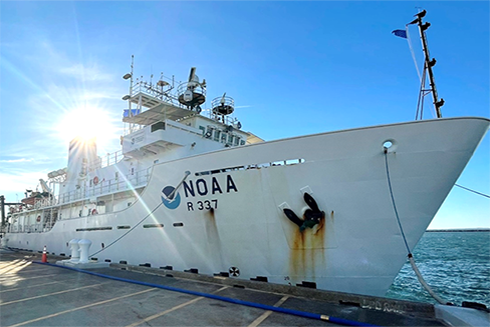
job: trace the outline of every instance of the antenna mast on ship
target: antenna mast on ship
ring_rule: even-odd
[[[436,112],[437,118],[442,118],[441,110],[440,109],[444,104],[444,98],[439,100],[434,78],[432,67],[437,63],[435,58],[430,59],[427,40],[425,32],[431,25],[429,22],[422,23],[422,18],[427,14],[425,9],[414,16],[418,17],[408,24],[407,25],[418,24],[425,59],[424,62],[424,70],[422,75],[421,86],[420,91],[416,117],[420,110],[420,119],[422,119],[423,107],[423,97],[429,93],[432,93],[434,107]],[[426,71],[428,73],[430,88],[425,90],[425,81]]]
[[[134,59],[134,55],[132,55],[131,58],[131,68],[130,73],[125,74],[123,77],[124,80],[130,79],[130,81],[129,94],[124,96],[121,100],[129,100],[128,103],[128,114],[130,118],[132,115],[131,101],[130,100],[133,94],[133,79]],[[132,130],[133,124],[129,123],[129,131],[131,134]]]
[[[439,100],[434,78],[434,76],[432,68],[435,66],[436,62],[435,58],[430,58],[428,47],[427,39],[425,31],[432,25],[428,22],[423,23],[422,18],[427,14],[426,10],[422,10],[416,15],[416,19],[405,25],[405,30],[395,30],[391,32],[395,35],[407,39],[421,82],[417,106],[416,116],[415,120],[422,119],[423,115],[423,98],[431,92],[433,99],[433,103],[437,118],[442,118],[441,108],[444,104],[444,98]],[[414,24],[418,24],[424,55],[424,69],[421,77],[418,68],[411,44],[408,31],[408,26]],[[425,89],[426,77],[428,74],[430,88]]]

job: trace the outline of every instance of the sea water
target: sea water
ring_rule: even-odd
[[[490,232],[485,230],[480,232],[426,232],[413,252],[416,264],[425,280],[430,285],[434,292],[446,301],[459,305],[464,301],[478,302],[490,307]],[[386,295],[387,297],[422,302],[437,303],[434,299],[423,289],[410,265],[407,261],[396,278]]]

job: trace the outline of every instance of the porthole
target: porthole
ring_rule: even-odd
[[[390,153],[395,151],[397,147],[397,143],[395,140],[391,139],[386,139],[382,144],[382,148],[383,152]]]
[[[387,149],[391,148],[393,144],[393,142],[389,140],[388,140],[383,143],[383,147]]]

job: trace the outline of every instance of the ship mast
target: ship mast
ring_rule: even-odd
[[[436,112],[437,118],[442,118],[441,110],[440,109],[444,103],[444,98],[439,100],[434,78],[432,67],[436,64],[435,58],[430,59],[426,35],[425,36],[425,31],[432,25],[428,22],[423,23],[422,19],[426,14],[426,10],[424,10],[416,14],[417,18],[408,24],[408,25],[417,23],[419,28],[421,40],[425,58],[423,79],[422,86],[420,91],[422,97],[426,95],[425,92],[428,91],[432,94],[434,107]],[[425,83],[425,71],[427,71],[429,79],[430,86],[430,90],[424,90],[423,87]]]

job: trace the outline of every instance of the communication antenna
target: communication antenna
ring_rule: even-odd
[[[133,92],[133,79],[134,59],[134,54],[133,56],[132,54],[131,59],[130,73],[126,73],[122,78],[126,80],[130,79],[129,94],[122,97],[123,100],[128,100],[128,116],[131,117],[132,113],[131,100]],[[133,124],[129,123],[129,131],[132,132],[132,125]]]
[[[415,19],[409,23],[405,25],[405,30],[398,29],[391,32],[396,36],[407,39],[417,71],[419,77],[421,82],[417,106],[416,116],[415,119],[422,119],[423,115],[424,97],[430,93],[432,94],[434,106],[437,118],[442,118],[441,108],[444,104],[444,99],[439,99],[436,87],[432,68],[436,65],[436,58],[430,58],[428,47],[427,39],[425,31],[429,28],[431,24],[427,22],[423,23],[422,19],[427,14],[426,10],[420,10],[415,16]],[[424,67],[422,75],[420,74],[414,53],[411,44],[408,26],[413,24],[417,24],[419,29],[424,55]],[[425,85],[427,77],[428,76],[430,87],[426,89]]]
[[[156,85],[160,87],[160,91],[159,89],[161,95],[161,99],[163,100],[163,96],[166,96],[168,99],[168,95],[167,93],[169,90],[164,91],[163,88],[170,85],[169,83],[164,80],[163,72],[162,71],[160,78],[156,84]]]
[[[192,67],[190,71],[190,74],[188,80],[189,84],[192,80],[193,82],[195,78],[195,75],[196,67]]]
[[[420,93],[419,94],[419,99],[417,109],[417,117],[420,109],[420,117],[422,117],[423,105],[423,97],[429,93],[431,93],[433,98],[433,102],[436,112],[437,118],[442,118],[441,108],[444,104],[444,98],[439,100],[432,68],[436,63],[436,59],[430,57],[428,46],[427,39],[425,31],[432,25],[428,22],[423,23],[422,18],[427,14],[426,10],[423,10],[414,16],[418,17],[411,22],[406,25],[416,24],[418,25],[424,54],[424,69],[422,77]],[[428,76],[430,88],[425,90],[425,80],[426,72]]]

